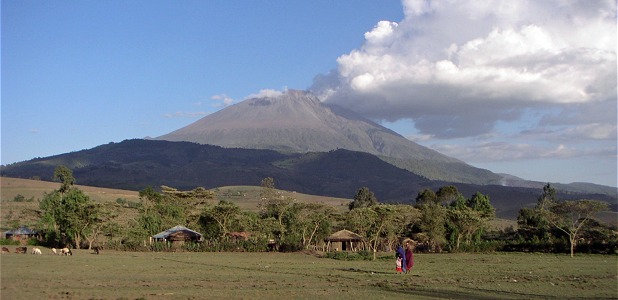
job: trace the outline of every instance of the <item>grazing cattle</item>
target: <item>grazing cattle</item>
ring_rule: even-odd
[[[93,249],[94,253],[92,254],[99,254],[101,249],[100,247],[94,247]]]
[[[34,247],[32,250],[31,254],[35,254],[40,255],[42,254],[41,250],[38,248]]]
[[[68,248],[64,248],[60,250],[61,255],[67,255],[65,256],[72,255],[72,253],[70,249]]]
[[[26,254],[27,252],[27,247],[17,247],[15,251],[15,253],[19,253]]]
[[[6,247],[2,247],[2,254],[6,253],[10,253],[9,249]]]
[[[58,254],[56,248],[52,248],[51,250],[54,254]]]

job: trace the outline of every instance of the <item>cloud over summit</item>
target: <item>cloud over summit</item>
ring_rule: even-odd
[[[571,119],[580,119],[578,111],[591,111],[595,106],[614,107],[614,111],[590,123],[577,123],[578,128],[595,127],[605,130],[615,128],[616,82],[616,3],[612,1],[439,1],[403,0],[405,18],[399,22],[381,21],[365,34],[364,45],[337,59],[338,69],[330,74],[316,77],[312,90],[321,95],[325,101],[351,108],[368,117],[392,122],[402,119],[411,119],[420,133],[440,138],[469,137],[491,132],[498,122],[521,122],[531,110],[551,115],[568,114]]]

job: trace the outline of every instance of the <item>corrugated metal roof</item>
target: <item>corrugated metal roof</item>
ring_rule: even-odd
[[[157,239],[163,239],[167,238],[170,234],[180,231],[188,231],[197,235],[202,236],[200,233],[192,230],[180,225],[178,225],[152,236],[152,238]]]
[[[8,235],[35,235],[39,233],[35,230],[33,230],[25,226],[22,226],[18,228],[18,229],[6,231],[5,233],[5,237],[8,233]]]

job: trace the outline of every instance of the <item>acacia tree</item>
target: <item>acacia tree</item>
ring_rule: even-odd
[[[597,200],[579,200],[575,201],[566,201],[548,202],[540,208],[543,212],[550,224],[566,234],[568,236],[570,244],[570,256],[574,257],[574,250],[579,236],[580,230],[585,223],[592,218],[594,214],[608,209],[608,204]]]
[[[262,189],[261,194],[261,199],[259,205],[261,217],[268,222],[268,219],[274,219],[278,228],[275,229],[273,233],[279,241],[285,240],[286,236],[288,221],[290,219],[289,215],[293,207],[294,199],[278,194],[275,188],[275,183],[273,177],[266,177],[261,182]]]
[[[303,248],[308,249],[314,240],[317,240],[321,237],[325,237],[330,230],[332,217],[335,213],[333,207],[320,203],[294,203],[290,216],[290,232],[294,232],[298,234]]]
[[[373,253],[373,259],[376,260],[376,253],[381,241],[381,236],[388,236],[388,229],[392,228],[392,224],[396,219],[396,208],[392,205],[374,205],[376,206],[356,208],[348,212],[347,224],[351,228],[355,228],[358,234],[362,236],[364,244],[368,246]]]

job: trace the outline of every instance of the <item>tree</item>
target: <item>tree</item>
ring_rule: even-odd
[[[592,218],[594,214],[608,209],[608,205],[607,203],[595,200],[579,200],[575,201],[570,201],[546,202],[540,208],[546,216],[549,223],[561,231],[568,235],[570,246],[570,256],[574,257],[574,250],[580,230],[585,223]]]
[[[279,226],[273,234],[281,241],[285,240],[287,226],[286,221],[293,204],[294,199],[282,195],[278,195],[275,186],[274,178],[268,177],[262,180],[261,183],[262,191],[259,206],[262,218],[264,219],[273,218]]]
[[[77,249],[81,247],[82,239],[90,234],[93,227],[98,223],[100,212],[100,207],[91,201],[89,197],[80,190],[73,187],[75,180],[71,170],[63,166],[58,166],[54,172],[54,180],[62,182],[60,188],[48,194],[45,194],[39,206],[42,211],[42,216],[40,220],[42,227],[47,229],[49,236],[47,237],[65,245],[67,239],[74,244]]]
[[[376,260],[376,253],[381,240],[380,236],[388,236],[388,229],[393,227],[393,223],[396,219],[396,208],[392,205],[375,205],[370,207],[362,207],[353,209],[349,211],[347,221],[348,227],[357,229],[357,233],[363,237],[363,241],[365,245],[369,246],[373,254],[373,259]]]
[[[556,202],[557,201],[558,201],[556,194],[557,194],[556,190],[552,187],[551,187],[550,183],[548,183],[543,187],[543,191],[542,193],[537,199],[537,203],[536,207],[541,210],[545,208],[545,206],[550,206]]]
[[[466,203],[466,207],[467,206],[476,211],[478,211],[483,218],[493,218],[495,215],[495,211],[494,207],[490,203],[490,199],[488,195],[485,195],[477,191]]]
[[[436,194],[438,201],[439,202],[443,204],[441,205],[449,205],[453,202],[462,197],[461,196],[461,195],[456,187],[452,185],[440,187]]]
[[[72,172],[68,167],[64,166],[59,166],[55,168],[53,176],[53,180],[61,183],[61,188],[60,186],[59,191],[60,193],[64,193],[68,191],[75,183],[75,179]]]
[[[532,208],[524,208],[520,209],[517,219],[518,225],[518,231],[525,239],[533,241],[533,242],[544,241],[550,242],[552,237],[550,229],[550,225],[547,219],[547,215],[543,209],[557,202],[556,191],[548,182],[543,188],[542,192],[537,199],[537,204]]]
[[[433,190],[429,189],[424,189],[423,191],[419,192],[415,200],[416,200],[416,207],[421,206],[425,204],[430,204],[439,202],[436,194]]]
[[[294,214],[290,215],[294,218],[290,225],[294,228],[289,231],[299,233],[301,242],[303,248],[308,249],[313,241],[325,237],[330,231],[331,223],[331,219],[335,212],[333,207],[320,203],[294,203],[293,208]]]
[[[474,210],[466,206],[458,208],[451,207],[448,211],[448,218],[453,229],[452,235],[455,245],[454,244],[455,250],[459,250],[462,239],[463,238],[466,243],[469,243],[473,234],[482,228],[484,224],[480,212]]]
[[[419,228],[426,233],[429,239],[430,247],[435,251],[439,252],[446,240],[445,237],[446,231],[445,226],[447,213],[447,209],[438,203],[432,202],[422,204],[419,208],[421,212],[419,223]]]
[[[374,206],[378,204],[378,201],[376,197],[373,192],[371,192],[368,187],[363,187],[359,189],[354,197],[354,199],[349,205],[349,209],[352,210],[356,208],[366,207],[370,207]]]
[[[449,204],[448,215],[448,224],[452,230],[451,233],[451,240],[454,244],[455,249],[459,250],[462,240],[469,245],[474,236],[476,241],[480,240],[480,236],[484,231],[488,221],[495,216],[495,210],[489,201],[489,197],[479,192],[477,192],[467,200],[461,194],[457,193],[457,198]]]
[[[275,185],[274,179],[271,177],[266,177],[261,181],[261,185],[262,189],[260,196],[261,197],[261,201],[265,201],[276,198],[276,194]]]
[[[211,208],[207,208],[204,212],[205,215],[216,222],[219,227],[220,238],[224,237],[229,231],[229,226],[231,222],[237,218],[240,213],[240,208],[235,204],[227,201],[221,200],[217,205]]]

